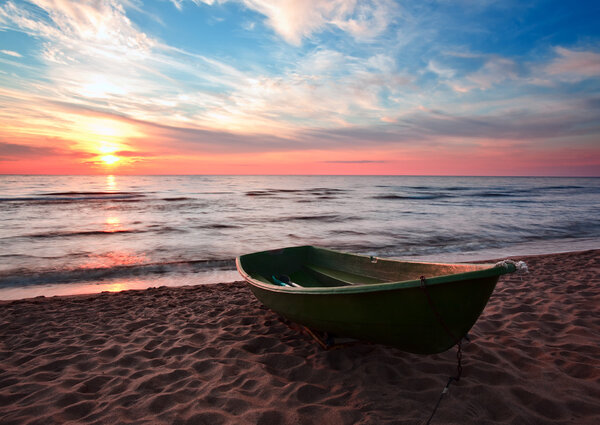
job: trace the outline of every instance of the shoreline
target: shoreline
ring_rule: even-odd
[[[428,418],[449,376],[455,372],[456,350],[423,357],[380,345],[362,343],[326,352],[297,328],[260,304],[243,282],[226,283],[0,301],[0,420],[3,424],[70,423],[113,424],[286,424],[309,423],[348,424],[396,423],[421,424]],[[525,423],[530,424],[600,424],[600,369],[600,249],[565,253],[510,257],[528,262],[530,275],[503,275],[481,317],[470,332],[473,341],[463,346],[463,377],[449,389],[431,424]]]
[[[144,290],[150,288],[165,286],[170,287],[192,286],[202,284],[216,284],[230,282],[242,279],[237,270],[210,269],[205,271],[188,273],[168,273],[163,275],[135,276],[128,278],[114,278],[92,282],[88,281],[65,283],[37,284],[0,288],[0,302],[40,297],[68,296],[73,295],[90,295],[105,292],[116,292],[126,290]],[[556,241],[551,241],[521,244],[501,248],[487,249],[477,251],[451,252],[432,255],[422,255],[395,257],[388,258],[410,261],[461,263],[476,262],[494,262],[508,258],[516,259],[535,256],[573,253],[591,251],[600,249],[598,239],[582,240],[576,239],[569,242],[569,250],[557,250]],[[363,252],[362,255],[377,255],[376,252]],[[230,259],[232,265],[235,259]]]

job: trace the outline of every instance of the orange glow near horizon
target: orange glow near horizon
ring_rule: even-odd
[[[513,151],[493,149],[478,152],[452,151],[448,148],[434,151],[412,148],[372,151],[301,151],[237,154],[202,154],[191,152],[187,155],[161,155],[149,156],[133,159],[113,154],[81,153],[66,154],[51,161],[36,157],[21,161],[0,161],[0,174],[98,174],[107,176],[107,188],[114,190],[115,175],[189,175],[193,174],[218,175],[267,175],[271,174],[324,175],[540,175],[572,176],[595,174],[593,168],[595,155],[593,151],[577,151],[573,149],[558,149],[554,152],[541,153],[526,151],[514,156]]]
[[[52,128],[54,132],[43,140],[31,127],[18,134],[0,127],[0,137],[13,141],[14,145],[29,146],[20,157],[10,152],[0,157],[0,174],[39,174],[156,175],[191,174],[222,175],[273,175],[463,175],[597,175],[597,149],[593,147],[557,147],[541,151],[535,147],[525,147],[516,140],[501,140],[481,138],[470,144],[449,138],[441,139],[430,146],[417,143],[388,144],[384,146],[374,144],[369,148],[358,149],[351,145],[346,147],[339,145],[334,149],[321,148],[290,150],[280,150],[280,145],[267,152],[236,151],[236,144],[227,145],[228,141],[218,146],[209,141],[196,142],[182,138],[181,143],[177,143],[179,135],[172,135],[164,128],[116,117],[86,116],[63,111],[59,121],[66,124]],[[43,147],[49,136],[53,139],[53,147]]]

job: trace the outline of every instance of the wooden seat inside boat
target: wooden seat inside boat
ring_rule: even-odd
[[[315,265],[308,264],[303,266],[320,281],[327,286],[341,286],[361,284],[372,284],[385,282],[382,280],[367,276],[347,272]]]
[[[293,283],[301,287],[329,287],[348,286],[360,284],[372,284],[385,282],[383,280],[371,277],[315,265],[303,265],[300,269],[289,273],[289,277]],[[277,283],[266,277],[258,273],[254,273],[250,275],[256,279],[263,282],[277,285]]]

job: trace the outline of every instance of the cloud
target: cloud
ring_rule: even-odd
[[[47,68],[43,81],[23,82],[30,90],[57,101],[78,103],[82,106],[110,108],[115,113],[144,120],[155,120],[174,125],[185,125],[239,132],[289,134],[309,121],[325,126],[340,125],[362,110],[364,117],[379,113],[379,96],[383,89],[392,93],[408,83],[408,78],[396,73],[393,58],[380,53],[364,59],[348,56],[330,49],[317,49],[305,55],[279,75],[263,75],[259,72],[241,71],[226,63],[165,45],[137,29],[127,17],[123,6],[116,1],[104,0],[88,3],[72,2],[65,0],[33,0],[36,6],[8,2],[0,7],[3,25],[23,31],[42,40],[44,58]],[[379,7],[385,3],[328,2],[318,3],[317,13],[348,14],[368,6]],[[255,2],[254,6],[280,8],[292,13],[294,9],[307,7],[302,1],[269,5],[265,2]]]
[[[75,54],[98,54],[102,56],[114,58],[119,55],[137,53],[142,55],[156,43],[144,33],[136,29],[126,15],[123,5],[115,0],[102,0],[91,2],[75,2],[68,0],[30,0],[30,4],[8,1],[0,8],[0,23],[48,40],[45,44],[45,56],[47,60],[63,63],[77,62]]]
[[[23,56],[19,53],[14,51],[6,50],[0,50],[0,53],[11,56],[19,58]]]
[[[353,57],[333,49],[320,48],[300,54],[299,59],[275,75],[254,70],[241,71],[226,63],[165,45],[137,29],[127,17],[123,6],[115,0],[102,0],[90,3],[71,2],[66,0],[33,0],[37,6],[10,2],[0,6],[2,25],[21,30],[42,40],[47,68],[43,81],[22,81],[26,91],[60,102],[77,103],[82,107],[107,108],[117,114],[148,121],[155,120],[171,125],[260,134],[276,133],[287,137],[306,125],[332,127],[371,120],[379,120],[385,115],[381,103],[401,96],[403,88],[411,83],[411,78],[397,71],[394,58],[388,54],[377,52],[367,57]],[[327,2],[274,2],[246,1],[248,7],[263,8],[273,14],[296,22],[293,16],[297,8],[322,16],[313,22],[325,22],[332,19],[348,19],[369,20],[373,8],[388,7],[388,2],[331,1]],[[310,18],[304,24],[302,14],[293,33],[311,35]],[[306,31],[299,28],[309,24]]]
[[[183,0],[170,0],[173,5],[180,11],[184,10],[183,9],[183,4],[182,6]],[[196,3],[195,1],[194,3]]]
[[[454,77],[455,73],[456,72],[452,69],[441,65],[434,60],[430,60],[427,66],[427,70],[432,72],[436,74],[440,77],[446,79],[448,79]]]
[[[467,79],[481,89],[489,89],[493,86],[508,80],[513,80],[518,78],[517,67],[516,63],[510,59],[502,57],[492,57],[486,61],[482,68],[475,72],[468,75]]]
[[[502,111],[486,115],[445,113],[438,111],[420,111],[405,115],[394,124],[344,126],[332,128],[306,128],[297,132],[292,139],[258,136],[212,131],[166,127],[161,128],[161,145],[168,146],[171,141],[181,140],[179,148],[184,149],[182,144],[192,151],[226,152],[230,150],[238,152],[280,152],[319,149],[335,151],[364,151],[397,147],[418,147],[422,149],[450,148],[469,147],[476,149],[484,142],[489,145],[493,140],[497,147],[509,144],[533,145],[540,144],[547,146],[567,140],[574,146],[594,132],[600,133],[596,123],[597,111],[589,109],[589,101],[568,103],[553,111],[547,110],[534,111],[518,110]],[[595,124],[596,130],[591,129]],[[334,162],[345,163],[341,160]]]
[[[397,70],[393,58],[380,53],[368,58],[353,57],[328,49],[321,49],[309,53],[300,59],[280,76],[247,79],[248,85],[238,88],[229,100],[228,111],[236,110],[241,114],[247,114],[249,123],[253,116],[268,121],[271,128],[284,125],[291,131],[307,127],[336,127],[380,120],[385,114],[384,102],[394,103],[394,96],[401,97],[403,92],[412,82],[411,78]]]
[[[382,163],[386,163],[390,161],[378,160],[346,160],[348,161],[340,160],[332,160],[330,161],[322,161],[323,163],[344,164],[361,164]]]
[[[357,40],[368,41],[384,32],[387,28],[399,14],[399,8],[396,3],[390,0],[242,0],[236,0],[246,7],[263,15],[267,18],[267,24],[287,42],[293,45],[300,45],[305,38],[309,38],[314,34],[330,28],[337,28],[349,34]],[[209,5],[215,4],[215,0],[191,0],[195,3],[202,2]],[[181,0],[172,0],[178,9]]]
[[[81,2],[66,0],[31,0],[30,3],[9,1],[0,6],[0,28],[23,32],[41,41],[41,60],[46,64],[43,77],[35,83],[31,80],[24,84],[30,85],[29,92],[38,92],[43,89],[57,98],[78,98],[88,100],[128,94],[129,88],[137,89],[144,78],[139,76],[157,74],[147,64],[159,43],[136,28],[127,16],[123,4],[116,0],[104,0]]]
[[[133,158],[146,157],[153,157],[158,156],[156,152],[140,151],[117,151],[112,154],[119,157]]]
[[[600,78],[600,52],[568,49],[563,47],[553,47],[554,57],[548,61],[535,61],[520,63],[510,58],[496,55],[464,53],[460,58],[484,60],[483,65],[473,72],[461,73],[444,65],[433,59],[429,61],[426,69],[436,74],[439,79],[450,87],[456,92],[467,93],[474,89],[489,90],[503,84],[505,89],[510,82],[513,89],[518,87],[522,89],[527,85],[534,85],[550,87],[563,83],[574,83],[593,78]],[[456,52],[446,52],[443,56],[454,57],[460,57]]]
[[[12,143],[0,142],[0,155],[9,157],[16,156],[22,157],[24,156],[28,157],[33,156],[47,156],[56,153],[56,149],[48,147],[37,147],[25,145],[16,144]]]
[[[166,46],[135,27],[126,14],[123,4],[115,0],[102,0],[91,2],[74,2],[66,0],[32,0],[32,3],[15,3],[10,1],[0,5],[0,28],[22,31],[40,40],[42,45],[42,60],[46,64],[43,77],[37,81],[31,79],[19,81],[18,86],[23,87],[23,98],[32,92],[57,101],[75,102],[85,106],[103,106],[125,115],[166,120],[183,118],[195,120],[196,116],[188,116],[186,108],[190,107],[198,111],[208,109],[212,103],[219,102],[219,91],[233,90],[245,76],[233,68],[214,60]],[[202,99],[201,103],[189,105],[179,101],[179,96],[197,93],[196,99]],[[186,75],[191,82],[188,86],[178,78],[171,78],[171,74]]]
[[[32,159],[55,157],[59,156],[62,157],[82,157],[83,153],[59,148],[44,146],[28,145],[4,142],[0,141],[0,161],[12,161]]]
[[[387,124],[305,130],[300,137],[306,142],[302,145],[310,145],[309,140],[320,144],[323,148],[336,149],[372,149],[396,146],[409,146],[434,149],[440,146],[451,147],[469,146],[475,149],[483,141],[496,143],[500,146],[506,143],[518,143],[524,146],[548,146],[567,142],[572,146],[588,143],[600,135],[600,128],[597,123],[598,108],[600,104],[596,98],[585,100],[560,101],[548,102],[537,110],[523,107],[503,109],[485,114],[475,111],[461,113],[436,111],[424,109],[403,115],[392,124]],[[513,98],[506,103],[515,103]]]
[[[557,57],[550,63],[543,68],[545,74],[561,81],[570,82],[577,82],[587,78],[600,78],[600,53],[590,51],[572,50],[561,47],[556,47],[555,50]]]
[[[506,106],[484,114],[479,110],[464,112],[419,112],[407,116],[403,122],[402,131],[409,135],[418,136],[431,140],[448,138],[468,140],[484,139],[493,140],[517,140],[527,144],[550,143],[554,140],[568,140],[600,133],[600,128],[597,124],[598,110],[590,107],[591,100],[579,99],[567,100],[546,98],[543,103],[536,97],[524,100],[510,98],[503,102]],[[482,110],[487,105],[481,105]]]

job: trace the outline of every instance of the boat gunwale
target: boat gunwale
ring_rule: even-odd
[[[241,264],[241,256],[237,256],[235,260],[237,270],[248,283],[260,289],[272,292],[292,294],[322,294],[326,295],[335,294],[349,294],[390,291],[400,289],[420,288],[422,284],[420,279],[364,284],[354,284],[346,286],[326,287],[287,287],[264,283],[250,276],[243,268]],[[448,266],[461,265],[483,267],[488,266],[490,267],[471,271],[446,275],[441,275],[429,277],[425,276],[427,280],[427,286],[433,286],[446,284],[461,281],[479,279],[498,276],[515,271],[515,266],[511,264],[507,264],[504,266],[491,263],[443,263],[412,261],[406,261],[397,259],[374,257],[382,260],[406,263]],[[351,255],[371,258],[371,256],[359,254],[351,254]],[[314,247],[315,248],[322,249],[339,253],[340,252],[326,248]]]

